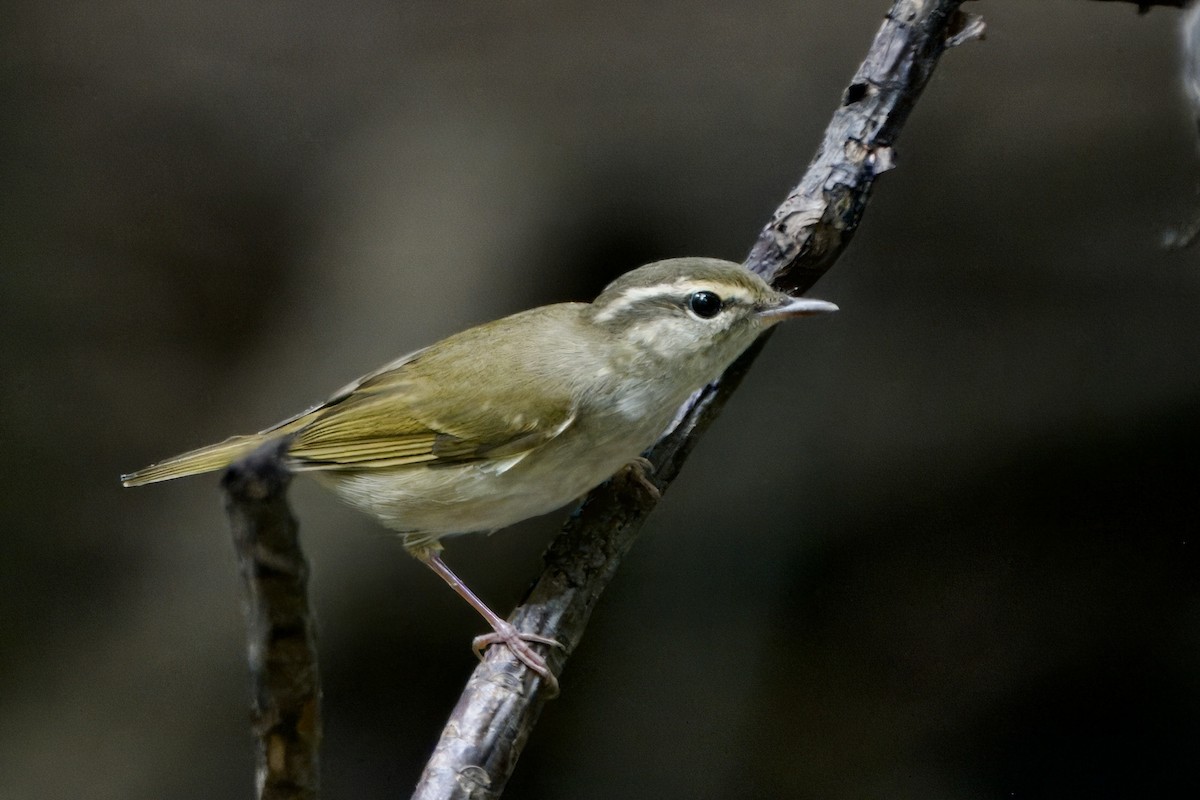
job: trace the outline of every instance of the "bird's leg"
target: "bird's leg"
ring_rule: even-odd
[[[653,474],[655,470],[654,465],[647,458],[639,456],[632,460],[621,469],[631,478],[641,486],[656,500],[661,499],[661,491],[649,476]]]
[[[491,624],[494,632],[476,637],[472,646],[481,661],[484,650],[492,644],[503,644],[524,664],[541,677],[550,696],[558,695],[558,683],[544,658],[532,649],[529,643],[534,643],[563,648],[562,644],[554,639],[535,634],[522,632],[494,612],[465,585],[442,560],[438,551],[432,548],[411,548],[412,554],[439,576]]]

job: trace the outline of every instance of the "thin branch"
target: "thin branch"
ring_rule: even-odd
[[[1181,8],[1185,7],[1191,0],[1092,0],[1092,2],[1119,2],[1126,3],[1137,6],[1137,13],[1144,14],[1148,12],[1154,6]]]
[[[320,781],[318,755],[321,736],[320,690],[314,626],[307,599],[308,566],[299,545],[298,527],[285,499],[290,476],[279,458],[290,441],[273,440],[228,468],[222,480],[239,569],[244,581],[249,661],[253,686],[253,728],[256,738],[256,794],[262,800],[316,800]]]
[[[819,149],[799,185],[788,195],[759,235],[746,266],[792,292],[803,292],[830,268],[857,228],[876,177],[893,166],[893,143],[945,48],[982,34],[979,18],[959,11],[961,0],[896,0],[835,113]],[[657,499],[626,476],[620,476],[590,493],[545,554],[546,567],[527,599],[509,619],[521,630],[555,638],[565,647],[546,655],[556,675],[579,642],[593,608]],[[505,648],[492,648],[471,677],[444,730],[413,797],[419,800],[499,798],[546,699],[537,677],[523,668]],[[762,347],[761,339],[716,382],[698,395],[675,430],[650,451],[656,485],[663,491],[676,475],[699,436],[719,412]]]

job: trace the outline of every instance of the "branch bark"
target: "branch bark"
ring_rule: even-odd
[[[244,608],[247,624],[248,655],[253,687],[252,711],[256,748],[256,796],[262,800],[315,800],[319,789],[319,746],[321,737],[320,688],[313,618],[307,601],[308,566],[299,544],[298,527],[285,499],[290,476],[280,460],[289,440],[270,442],[226,469],[222,482],[240,572],[245,585]]]
[[[1142,14],[1148,13],[1151,8],[1157,6],[1165,7],[1184,8],[1190,0],[1091,0],[1094,2],[1119,2],[1126,3],[1137,6],[1137,13]]]
[[[877,176],[894,165],[892,145],[945,49],[982,34],[980,19],[960,11],[961,0],[896,0],[848,88],[804,177],[780,205],[754,244],[745,265],[780,287],[798,294],[811,286],[838,258],[858,226]],[[594,606],[657,500],[627,476],[620,476],[591,492],[548,549],[544,571],[524,602],[509,619],[519,630],[556,638],[565,647],[546,656],[556,676],[578,644]],[[415,800],[499,797],[547,698],[538,678],[521,666],[506,648],[491,648],[468,682],[418,783]],[[648,455],[656,470],[653,479],[660,490],[666,490],[700,436],[727,401],[763,346],[761,339],[715,383],[697,395],[672,433],[657,444]]]

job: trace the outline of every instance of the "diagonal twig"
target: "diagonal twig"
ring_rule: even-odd
[[[1158,6],[1167,7],[1183,8],[1192,0],[1091,0],[1094,2],[1119,2],[1126,3],[1137,6],[1137,12],[1140,14],[1148,13],[1152,7]]]
[[[763,228],[745,265],[780,287],[798,294],[812,286],[842,252],[859,223],[877,176],[894,165],[892,145],[945,48],[982,35],[979,18],[960,12],[961,0],[896,0],[834,114],[821,145],[803,177]],[[565,648],[548,652],[547,659],[557,675],[580,640],[591,612],[657,499],[636,481],[622,475],[593,491],[573,514],[546,554],[545,569],[526,600],[509,618],[520,630],[556,638]],[[495,798],[500,795],[546,699],[538,678],[522,668],[506,648],[491,648],[468,682],[421,777],[414,799]],[[673,480],[700,434],[717,415],[761,349],[762,339],[718,380],[699,394],[684,414],[679,425],[647,454],[655,468],[653,480],[661,491]]]

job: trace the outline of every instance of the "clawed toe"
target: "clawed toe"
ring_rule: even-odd
[[[478,658],[482,661],[484,657],[484,651],[492,645],[497,644],[507,647],[524,665],[541,677],[550,697],[558,695],[558,684],[545,659],[530,647],[530,643],[565,649],[564,645],[555,639],[537,634],[520,632],[512,624],[504,623],[504,627],[499,627],[493,632],[477,636],[472,643],[472,647]]]
[[[497,644],[508,646],[512,644],[510,638],[497,632],[493,632],[476,636],[472,643],[472,647],[478,657],[482,660],[484,653],[488,647]],[[545,645],[565,650],[565,645],[555,639],[531,633],[516,632],[515,637],[518,641]]]
[[[564,645],[554,639],[536,634],[523,633],[497,615],[471,591],[445,564],[440,557],[437,548],[410,548],[414,556],[423,562],[484,617],[493,628],[494,632],[477,637],[473,642],[473,649],[482,662],[484,649],[494,644],[504,645],[526,666],[540,676],[548,696],[552,697],[558,694],[557,680],[543,657],[533,650],[530,643],[565,649]]]
[[[639,456],[630,461],[624,468],[631,478],[644,488],[655,499],[661,499],[661,491],[649,476],[655,473],[655,467],[649,459]]]

